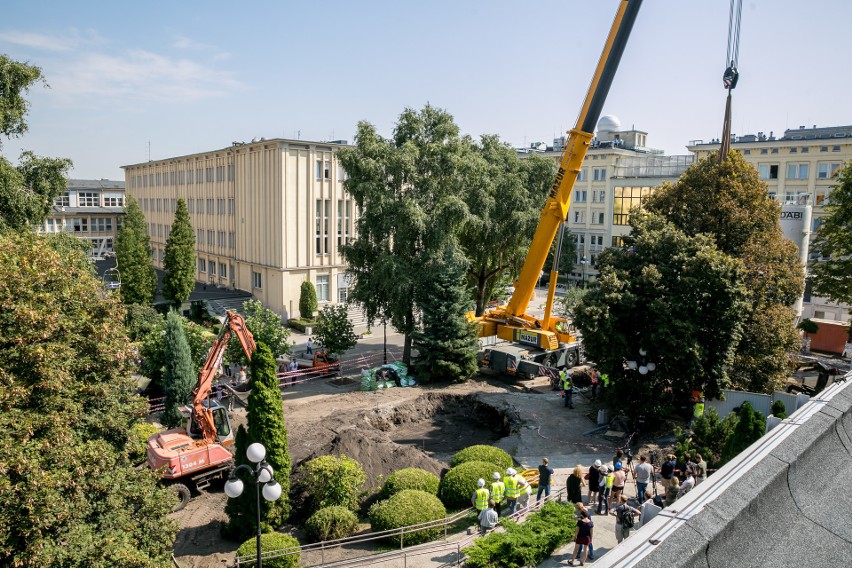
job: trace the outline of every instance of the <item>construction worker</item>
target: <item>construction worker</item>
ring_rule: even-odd
[[[481,477],[477,482],[477,488],[473,495],[472,494],[471,502],[478,512],[480,512],[488,508],[488,503],[490,499],[490,494],[489,490],[485,488],[485,481]]]
[[[705,401],[702,396],[694,405],[693,415],[690,421],[689,426],[691,428],[694,422],[704,414],[705,405]]]
[[[506,475],[503,480],[505,491],[506,502],[508,507],[508,514],[510,516],[516,512],[517,508],[517,500],[521,493],[521,487],[516,477],[517,471],[512,468],[508,468],[506,471]]]
[[[494,472],[492,476],[494,481],[492,483],[490,488],[491,498],[495,503],[495,510],[497,511],[498,517],[504,500],[505,492],[505,485],[501,479],[499,472]]]
[[[560,373],[561,385],[563,391],[564,403],[564,407],[573,408],[573,382],[570,375],[564,368]]]

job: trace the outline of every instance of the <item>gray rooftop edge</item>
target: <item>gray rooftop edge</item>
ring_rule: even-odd
[[[693,490],[594,563],[596,567],[710,567],[852,566],[852,524],[847,520],[852,507],[852,495],[845,483],[852,475],[852,380],[852,373],[846,373],[846,382],[837,382],[804,405],[788,418]]]

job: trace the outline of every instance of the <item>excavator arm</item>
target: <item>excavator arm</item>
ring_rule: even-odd
[[[209,444],[215,442],[217,438],[212,411],[204,404],[211,392],[217,371],[220,367],[225,350],[231,338],[236,335],[248,359],[251,360],[252,355],[256,348],[256,344],[241,315],[231,311],[227,311],[226,316],[218,336],[209,350],[207,358],[199,373],[199,377],[193,392],[192,418],[201,430],[203,443]]]

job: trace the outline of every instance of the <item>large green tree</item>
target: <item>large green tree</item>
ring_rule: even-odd
[[[147,408],[144,400],[133,394],[134,386],[129,370],[132,357],[123,324],[123,308],[117,299],[103,292],[90,264],[70,235],[40,237],[28,232],[14,234],[0,233],[0,371],[0,533],[0,564],[7,566],[168,566],[177,528],[168,517],[172,503],[171,495],[157,486],[157,476],[148,470],[136,471],[125,456],[132,426],[140,421]]]
[[[270,503],[261,498],[261,519],[267,531],[281,526],[286,521],[290,511],[289,495],[291,462],[288,449],[288,439],[279,387],[276,375],[276,363],[268,347],[259,342],[251,362],[252,387],[248,403],[248,433],[241,426],[236,437],[235,465],[248,463],[245,454],[249,445],[256,442],[261,443],[266,449],[266,462],[274,469],[274,478],[282,487],[282,496],[276,501]],[[229,500],[225,510],[230,520],[222,528],[224,535],[235,540],[243,540],[255,533],[257,508],[254,481],[241,471],[239,475],[243,481],[245,489],[241,496]]]
[[[186,338],[180,316],[173,309],[166,315],[164,341],[165,352],[163,384],[165,395],[164,404],[165,408],[161,416],[161,422],[169,428],[180,426],[183,420],[180,408],[187,403],[196,381],[196,370],[192,360],[190,348]]]
[[[312,321],[316,312],[318,306],[316,290],[313,284],[309,279],[301,283],[299,306],[300,318],[307,321]]]
[[[167,362],[169,355],[165,339],[166,335],[166,325],[164,317],[157,321],[153,321],[151,326],[145,326],[150,330],[141,339],[141,346],[138,352],[142,361],[140,370],[142,374],[151,379],[156,385],[162,385]],[[205,328],[180,316],[179,319],[189,346],[191,360],[194,366],[194,372],[196,376],[207,357],[213,337]]]
[[[122,282],[120,294],[125,304],[149,304],[154,300],[157,290],[157,277],[152,263],[150,241],[147,222],[136,200],[128,194],[127,199],[123,224],[116,237],[115,244],[115,249]]]
[[[281,317],[273,311],[267,308],[258,300],[251,299],[243,303],[242,310],[246,326],[253,336],[256,342],[261,342],[268,346],[275,357],[291,353],[291,346],[288,340],[291,334],[290,329],[282,325]],[[248,362],[239,341],[232,337],[225,354],[225,359],[230,363],[244,364]]]
[[[783,236],[779,222],[780,206],[768,196],[766,186],[753,166],[747,163],[739,152],[732,151],[723,163],[712,157],[701,160],[689,168],[676,183],[659,187],[646,204],[646,210],[662,215],[688,235],[704,234],[711,237],[720,251],[742,261],[744,269],[742,276],[747,296],[742,332],[729,373],[733,387],[758,392],[771,392],[782,385],[788,373],[788,354],[797,348],[798,343],[792,306],[802,293],[803,273],[796,245]]]
[[[358,337],[354,332],[353,325],[349,319],[347,307],[343,304],[325,306],[320,312],[318,320],[313,332],[318,343],[330,353],[341,355],[356,345]]]
[[[453,381],[458,382],[467,380],[478,368],[476,357],[479,346],[475,329],[465,316],[471,304],[469,295],[465,287],[464,272],[461,261],[448,252],[443,258],[428,264],[422,276],[423,284],[419,289],[418,305],[422,312],[422,329],[414,332],[414,345],[418,352],[414,367],[419,382]]]
[[[638,213],[631,216],[630,249],[608,249],[600,256],[598,285],[587,292],[577,309],[575,321],[582,331],[586,353],[610,379],[609,393],[620,409],[631,414],[659,414],[688,398],[691,389],[704,390],[709,397],[717,397],[730,383],[728,372],[740,339],[746,294],[741,283],[742,263],[718,250],[707,235],[689,236],[659,215]],[[644,375],[624,367],[624,360],[655,363],[656,369]]]
[[[852,303],[852,162],[849,162],[839,174],[838,185],[834,187],[829,195],[829,204],[825,209],[827,213],[817,234],[813,250],[821,255],[820,261],[811,264],[809,270],[814,292],[833,301],[848,304]]]
[[[163,296],[177,307],[188,299],[195,285],[196,260],[195,249],[195,236],[185,201],[181,197],[177,202],[175,216],[165,248],[163,264],[165,272],[163,280]]]
[[[540,216],[540,211],[554,178],[556,167],[552,160],[533,155],[526,159],[520,159],[515,150],[492,135],[483,135],[478,143],[468,145],[460,165],[464,183],[462,195],[470,213],[459,234],[459,243],[467,261],[467,277],[474,294],[476,316],[481,315],[501,276],[508,271],[512,277],[517,275],[526,255]]]
[[[352,283],[349,299],[362,306],[369,321],[385,318],[404,336],[403,361],[410,364],[412,335],[420,324],[415,302],[426,264],[455,240],[460,228],[469,216],[464,199],[464,179],[462,167],[471,145],[470,141],[462,138],[452,116],[428,104],[422,110],[406,109],[401,115],[390,139],[380,137],[374,126],[364,121],[358,124],[354,147],[340,149],[338,156],[349,177],[345,183],[346,190],[353,196],[361,212],[358,221],[358,238],[343,249]]]

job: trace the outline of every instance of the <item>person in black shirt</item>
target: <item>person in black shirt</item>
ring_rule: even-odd
[[[539,479],[537,495],[537,502],[541,499],[542,492],[547,497],[549,497],[551,489],[551,477],[555,471],[548,464],[548,458],[546,457],[542,459],[542,464],[538,467],[539,475]]]
[[[676,456],[670,453],[667,457],[667,461],[662,464],[660,472],[662,478],[661,482],[664,488],[668,488],[674,475],[674,471],[676,467]]]

